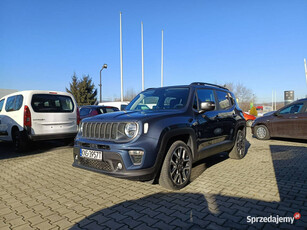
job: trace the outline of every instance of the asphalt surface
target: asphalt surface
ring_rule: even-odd
[[[307,229],[307,141],[278,140],[260,141],[252,137],[248,129],[247,145],[248,149],[247,155],[241,160],[229,159],[226,153],[216,155],[194,165],[192,173],[192,182],[185,188],[179,191],[169,191],[157,185],[120,179],[72,167],[72,146],[67,146],[65,142],[57,141],[36,143],[27,154],[15,154],[10,143],[0,142],[0,229],[143,229],[293,229]],[[277,219],[286,221],[280,217],[291,217],[294,223],[265,223],[260,221]],[[293,219],[295,212],[298,219]]]

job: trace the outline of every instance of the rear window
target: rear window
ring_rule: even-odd
[[[80,116],[84,116],[88,115],[91,111],[91,109],[87,108],[81,108],[80,111]]]
[[[31,103],[32,107],[35,112],[50,113],[56,113],[60,112],[62,113],[69,112],[73,112],[74,108],[74,105],[72,100],[71,97],[62,95],[50,94],[33,94]]]

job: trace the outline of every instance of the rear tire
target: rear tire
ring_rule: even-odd
[[[257,139],[262,140],[266,140],[270,139],[270,134],[268,128],[264,125],[258,125],[260,126],[256,126],[255,129],[255,135]]]
[[[187,145],[182,141],[175,141],[170,147],[166,155],[162,166],[160,175],[159,180],[159,184],[164,187],[171,190],[178,190],[183,188],[189,183],[191,174],[192,166],[192,155],[191,151]]]
[[[15,152],[23,152],[28,149],[27,148],[28,141],[26,135],[25,135],[21,132],[19,130],[15,129],[12,133],[12,137],[13,141],[14,149]]]
[[[229,157],[233,159],[242,159],[245,155],[246,150],[245,143],[246,140],[245,133],[243,130],[238,130],[237,133],[235,143],[232,149],[229,153]]]

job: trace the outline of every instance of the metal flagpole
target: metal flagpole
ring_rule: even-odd
[[[142,91],[144,91],[144,47],[143,32],[143,22],[141,22],[141,35],[142,51]]]
[[[122,51],[123,53],[122,46],[122,18],[121,20],[122,16],[122,12],[120,12],[120,58],[121,74],[121,100],[123,103],[123,55]]]
[[[162,31],[162,37],[161,52],[161,87],[163,87],[163,29]]]
[[[304,58],[305,74],[306,78],[306,86],[307,84],[307,70],[306,59]]]

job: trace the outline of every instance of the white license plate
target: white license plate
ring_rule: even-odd
[[[89,158],[89,159],[102,160],[102,151],[98,151],[85,149],[80,149],[80,157]]]

